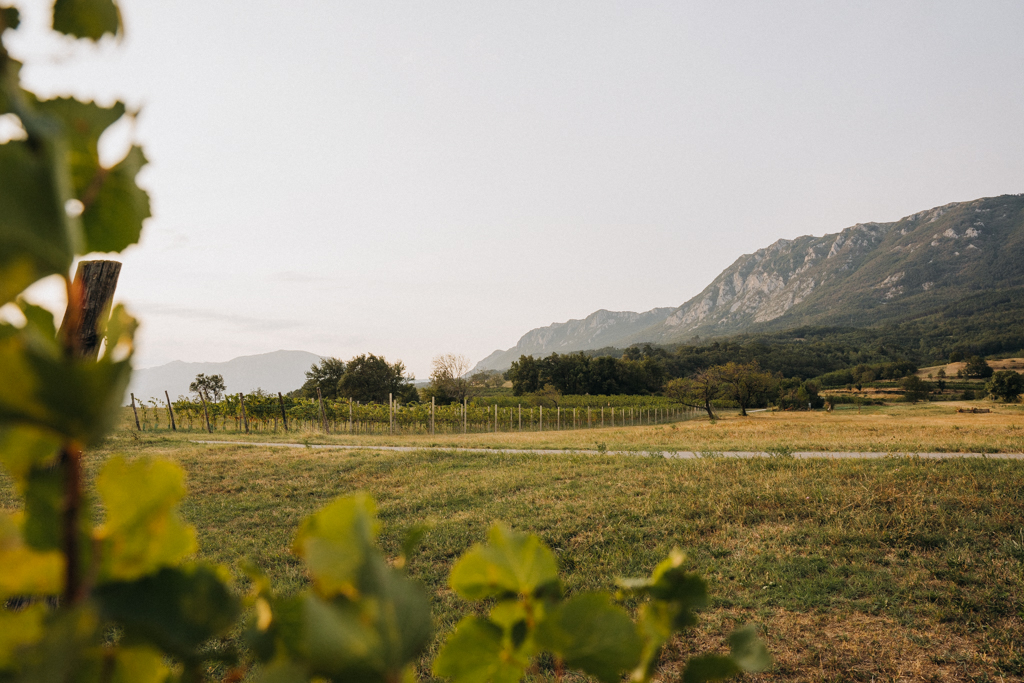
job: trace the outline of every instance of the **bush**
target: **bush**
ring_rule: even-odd
[[[1024,391],[1024,377],[1012,370],[1002,370],[1004,371],[995,372],[992,378],[986,385],[986,389],[989,395],[1004,402],[1015,402]]]

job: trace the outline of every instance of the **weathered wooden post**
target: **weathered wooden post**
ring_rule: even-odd
[[[250,433],[249,423],[248,423],[246,407],[245,406],[244,395],[240,392],[239,394],[242,419],[244,428],[246,433]]]
[[[176,431],[176,423],[172,405],[171,404],[167,390],[165,390],[165,396],[167,403],[168,412],[169,414],[172,431]]]
[[[284,432],[288,431],[287,417],[283,401],[283,397],[281,393],[282,392],[278,392],[279,401],[279,405],[282,417],[282,421]]]

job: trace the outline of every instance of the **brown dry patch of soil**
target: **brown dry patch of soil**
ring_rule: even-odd
[[[703,615],[704,623],[695,633],[676,638],[665,650],[660,678],[664,681],[677,680],[688,657],[712,652],[727,653],[726,640],[733,628],[756,622],[775,663],[767,672],[743,677],[747,681],[811,683],[850,681],[952,682],[986,680],[1001,681],[1022,680],[1007,672],[996,653],[1004,652],[1006,644],[992,641],[990,630],[964,634],[945,624],[908,626],[889,616],[858,613],[802,613],[779,609],[770,611],[762,609],[757,613],[729,610],[717,610]]]

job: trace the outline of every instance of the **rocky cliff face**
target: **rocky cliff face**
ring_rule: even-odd
[[[693,338],[782,329],[806,324],[864,326],[895,320],[903,320],[941,310],[969,293],[998,291],[1024,287],[1024,193],[944,205],[889,223],[861,223],[832,234],[785,239],[738,259],[699,294],[675,309],[655,309],[642,314],[599,311],[583,320],[575,320],[529,331],[512,350],[494,352],[475,369],[505,369],[522,354],[535,355],[644,343],[681,343]]]
[[[532,330],[525,334],[513,348],[506,350],[497,350],[476,365],[472,372],[487,370],[505,370],[522,355],[547,355],[553,352],[564,353],[575,351],[595,349],[624,344],[631,335],[665,319],[674,310],[670,307],[653,309],[644,313],[600,310],[581,320],[575,319]]]
[[[804,236],[793,240],[781,240],[750,255],[743,256],[716,278],[706,289],[654,325],[635,334],[629,341],[667,343],[684,341],[696,336],[718,335],[803,324],[873,324],[889,318],[915,315],[930,307],[940,307],[961,292],[1024,286],[1024,195],[1011,195],[950,204],[914,214],[892,223],[863,223],[823,237]]]

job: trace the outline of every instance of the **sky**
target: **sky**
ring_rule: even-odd
[[[640,311],[687,302],[738,257],[784,238],[835,232],[859,222],[892,220],[945,203],[1024,191],[1024,2],[970,2],[547,2],[351,2],[340,0],[121,0],[126,36],[89,49],[46,33],[47,2],[19,1],[27,28],[7,41],[28,87],[45,96],[67,95],[142,108],[134,126],[119,125],[100,141],[103,158],[114,163],[134,138],[151,161],[138,180],[151,194],[153,211],[139,244],[125,251],[117,296],[142,321],[135,364],[143,368],[173,361],[218,361],[281,349],[298,349],[344,358],[367,352],[402,360],[419,379],[427,378],[434,355],[460,352],[476,362],[494,350],[509,348],[528,330],[607,309]],[[32,297],[60,311],[59,290],[51,281],[33,289]]]

